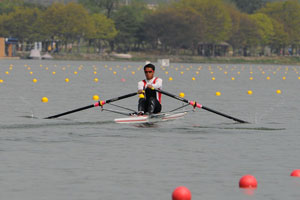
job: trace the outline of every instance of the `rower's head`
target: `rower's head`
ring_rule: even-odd
[[[152,64],[148,64],[144,66],[144,70],[145,76],[147,80],[151,80],[153,78],[155,70],[155,66]]]

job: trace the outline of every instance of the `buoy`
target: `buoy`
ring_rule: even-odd
[[[297,169],[293,171],[290,175],[291,176],[296,177],[300,177],[300,169]]]
[[[67,78],[65,78],[65,82],[69,82],[69,79]]]
[[[271,80],[270,79],[269,75],[268,77],[266,77],[267,80]]]
[[[276,90],[277,95],[278,94],[281,94],[281,90],[277,89],[279,90]]]
[[[9,73],[9,71],[4,72],[8,75]]]
[[[48,102],[48,98],[46,97],[42,97],[41,101],[44,103],[47,103]]]
[[[165,74],[168,74],[170,72],[166,71],[165,70]]]
[[[115,75],[118,73],[115,71],[112,73]]]
[[[54,71],[51,73],[54,75],[57,73]]]
[[[300,76],[298,78],[300,81]]]
[[[3,83],[4,82],[1,78],[0,81],[0,83]]]
[[[172,196],[172,200],[191,200],[192,195],[191,194],[190,190],[184,186],[180,186],[178,187],[173,191]]]
[[[229,73],[226,71],[224,71],[224,74],[227,75]]]
[[[35,84],[37,81],[37,79],[35,78],[32,80]]]
[[[179,95],[181,98],[184,98],[185,94],[181,92]]]
[[[222,93],[218,91],[217,93],[216,91],[216,96],[220,96],[221,94]]]
[[[213,80],[215,80],[215,77],[210,78]]]
[[[242,188],[256,188],[257,186],[257,182],[255,177],[251,175],[247,174],[248,175],[244,175],[240,180],[239,183],[239,187]]]
[[[197,79],[194,77],[192,77],[192,80],[195,81]]]
[[[125,82],[126,80],[127,79],[123,78],[122,77],[121,82]]]
[[[79,73],[76,71],[74,71],[75,76],[77,74]]]
[[[29,72],[32,76],[33,72],[32,71]]]
[[[169,81],[172,81],[174,79],[171,77],[169,77]]]
[[[253,92],[250,90],[249,89],[247,93],[249,94],[247,95],[252,95]]]
[[[249,80],[253,80],[253,77],[250,77]]]
[[[135,71],[130,72],[132,73],[133,76],[135,73]]]
[[[235,78],[233,77],[231,77],[231,80],[235,80]]]
[[[180,72],[182,76],[184,73],[182,70],[181,72]]]
[[[93,99],[94,101],[98,101],[99,100],[99,96],[95,95],[94,94]]]
[[[284,76],[281,78],[284,80],[286,80],[286,77]]]
[[[95,74],[97,74],[97,71],[92,72]]]

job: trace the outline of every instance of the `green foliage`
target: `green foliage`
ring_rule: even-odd
[[[113,20],[107,18],[105,15],[101,14],[93,14],[90,19],[91,24],[92,26],[87,36],[88,38],[92,39],[107,40],[111,40],[116,37],[117,33],[118,33],[115,27],[114,22]]]
[[[274,29],[272,21],[272,19],[266,15],[261,13],[257,13],[257,14],[250,15],[250,16],[255,22],[257,26],[257,30],[260,37],[260,44],[264,46],[270,44],[272,39],[274,36]]]
[[[300,25],[299,27],[300,21],[300,3],[297,1],[293,0],[289,0],[289,1],[282,2],[268,3],[265,8],[262,8],[259,12],[265,13],[266,14],[277,21],[283,25],[284,29],[284,30],[288,35],[288,40],[285,42],[288,44],[295,44],[299,43],[300,39]]]
[[[255,12],[257,10],[261,8],[265,5],[266,1],[264,0],[232,0],[230,1],[234,2],[238,9],[240,9],[240,11],[251,14]]]
[[[115,43],[124,45],[126,50],[130,50],[132,44],[136,44],[139,43],[141,35],[143,22],[144,22],[144,18],[148,11],[144,4],[143,4],[135,3],[137,4],[133,4],[126,6],[121,7],[113,16],[113,20],[115,21],[116,28],[119,32],[119,33],[116,38]]]

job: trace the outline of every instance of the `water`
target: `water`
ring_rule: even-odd
[[[138,81],[143,78],[143,71],[137,69],[145,63],[48,61],[18,60],[18,61],[0,61],[0,77],[4,82],[0,84],[0,199],[42,200],[89,199],[129,199],[134,200],[147,199],[171,199],[171,193],[178,185],[184,185],[192,191],[192,199],[220,199],[298,199],[300,194],[300,179],[289,177],[290,173],[300,165],[299,156],[300,148],[299,141],[299,93],[298,66],[272,65],[181,64],[175,64],[165,69],[157,67],[156,73],[164,80],[163,89],[177,95],[181,92],[185,92],[185,98],[196,101],[210,108],[250,122],[250,124],[240,124],[204,110],[198,110],[189,114],[183,119],[171,122],[158,124],[152,127],[140,128],[129,125],[114,124],[112,120],[120,115],[93,108],[56,119],[47,120],[42,118],[77,108],[93,104],[92,95],[97,95],[103,100],[119,96],[136,91]],[[253,174],[258,182],[258,187],[251,195],[238,187],[238,181],[244,174]],[[163,96],[163,110],[170,110],[182,104],[176,100]],[[114,103],[135,109],[138,98],[134,97]],[[50,100],[47,104],[40,101],[44,95]],[[247,94],[247,90],[253,90],[252,96]],[[216,91],[221,91],[221,96],[215,96]],[[275,90],[281,90],[282,94],[277,94]],[[94,78],[98,78],[100,82],[94,82]],[[38,79],[36,83],[32,82],[33,78]],[[65,83],[65,78],[69,78],[69,82]],[[171,76],[174,81],[167,81]],[[105,104],[106,108],[114,108]],[[270,80],[265,79],[270,75]]]

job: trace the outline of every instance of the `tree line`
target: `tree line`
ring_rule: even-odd
[[[248,3],[248,7],[239,0],[184,0],[172,1],[152,7],[139,0],[126,1],[116,0],[79,0],[77,4],[73,2],[65,4],[56,3],[46,6],[27,4],[20,0],[5,0],[0,3],[0,37],[16,37],[21,44],[31,44],[37,41],[41,41],[45,44],[50,45],[54,42],[68,52],[68,45],[76,46],[76,50],[72,49],[72,52],[82,52],[82,46],[88,52],[92,51],[101,53],[105,50],[121,52],[138,51],[151,51],[169,54],[185,54],[209,56],[238,55],[246,56],[269,55],[273,54],[282,55],[288,54],[292,55],[299,54],[300,36],[300,3],[296,0],[273,2],[264,2],[263,0],[243,1]]]

